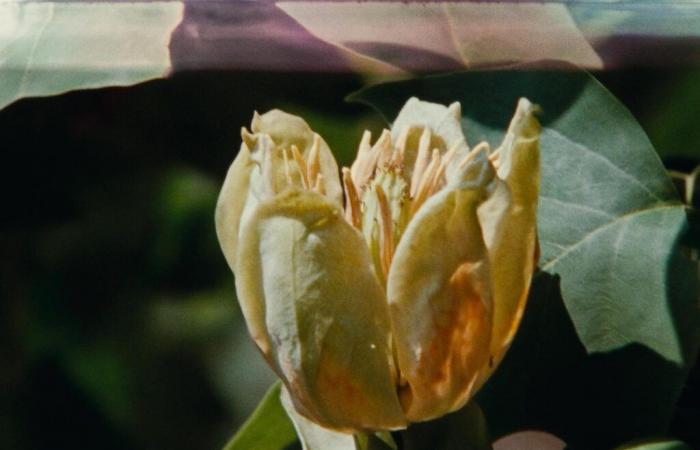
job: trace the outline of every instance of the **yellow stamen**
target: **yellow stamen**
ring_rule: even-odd
[[[385,193],[381,186],[377,184],[375,188],[379,207],[381,221],[380,225],[381,229],[380,258],[383,272],[385,276],[389,273],[390,265],[394,250],[392,229],[391,212],[387,198]]]
[[[365,130],[362,137],[359,145],[358,154],[358,158],[366,156],[371,150],[371,133],[369,130]]]
[[[363,190],[364,188],[371,178],[374,172],[376,162],[376,158],[372,158],[371,133],[372,132],[366,131],[363,134],[361,142],[359,146],[358,153],[355,161],[351,167],[351,173],[353,182],[358,189]]]
[[[457,142],[446,154],[442,155],[440,165],[433,178],[432,178],[428,187],[428,197],[432,195],[438,191],[443,185],[445,180],[445,174],[447,167],[451,162],[455,155],[457,150],[461,144],[461,142]]]
[[[319,135],[315,133],[313,139],[313,143],[309,152],[307,162],[308,176],[310,181],[315,180],[317,176],[320,172],[320,153],[321,139]]]
[[[289,153],[290,153],[288,149],[283,149],[282,153],[284,161],[285,173],[286,178],[288,185],[292,185],[293,181],[291,171],[290,163],[290,159],[291,157]]]
[[[265,188],[268,194],[276,194],[276,187],[274,183],[275,178],[273,175],[273,163],[272,159],[273,157],[271,151],[264,151],[263,156],[264,160],[262,165],[263,175],[263,179],[265,184]]]
[[[301,176],[303,185],[305,189],[311,189],[311,184],[308,176],[308,172],[306,162],[303,157],[298,148],[294,145],[291,145],[291,151],[293,156],[298,166]]]
[[[464,169],[469,163],[475,159],[477,155],[483,151],[488,150],[489,146],[486,142],[481,142],[473,148],[459,163],[457,167],[460,170]]]
[[[393,149],[391,137],[391,133],[389,130],[385,129],[380,137],[375,144],[377,156],[377,162],[375,166],[382,167],[388,164],[392,160]]]
[[[415,197],[414,196],[411,208],[411,214],[415,213],[422,204],[429,196],[429,190],[440,164],[440,154],[438,149],[434,149],[432,153],[431,161],[425,170],[420,180]]]
[[[322,195],[325,195],[326,191],[324,178],[322,174],[318,174],[317,176],[314,184],[312,190]]]
[[[397,166],[402,166],[405,159],[405,154],[408,138],[410,131],[410,127],[405,127],[400,134],[396,141],[394,154],[391,163]]]
[[[354,226],[359,229],[361,226],[361,215],[359,195],[353,182],[350,169],[344,167],[342,170],[343,180],[347,203],[346,208],[346,219]]]
[[[411,182],[410,193],[411,197],[415,197],[420,183],[424,173],[429,163],[430,151],[431,132],[429,128],[424,128],[420,138],[416,160],[413,171]]]

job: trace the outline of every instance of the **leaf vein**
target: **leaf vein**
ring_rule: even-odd
[[[41,24],[41,28],[37,32],[27,59],[20,83],[17,90],[17,98],[20,98],[27,93],[26,88],[28,81],[29,74],[31,73],[34,62],[35,53],[38,46],[48,25],[52,22],[54,15],[54,5],[50,5],[49,13],[46,17],[46,20]]]
[[[571,207],[593,213],[610,218],[614,218],[615,216],[603,210],[580,204],[568,201],[563,200],[553,197],[541,194],[539,198],[544,200],[551,201],[558,204]]]
[[[564,251],[560,254],[549,261],[542,267],[542,270],[551,269],[558,262],[601,232],[620,223],[638,216],[662,210],[666,210],[682,208],[681,204],[675,203],[671,204],[664,204],[641,210],[634,210],[617,217],[613,220],[594,229],[584,235],[577,241],[568,247],[564,247]]]
[[[550,240],[539,238],[540,243],[543,243],[554,246],[562,250],[565,250],[566,248],[567,247],[563,245]]]
[[[600,160],[629,180],[634,184],[638,186],[656,201],[662,201],[662,199],[645,185],[631,174],[615,164],[609,159],[578,142],[573,140],[559,131],[553,128],[548,128],[545,130],[563,139],[572,145]]]

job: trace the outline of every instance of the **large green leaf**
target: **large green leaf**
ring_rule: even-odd
[[[545,59],[567,61],[587,67],[602,68],[602,60],[578,29],[566,5],[561,2],[340,2],[283,1],[276,5],[317,37],[339,48],[353,61],[359,58],[363,61],[359,66],[390,74],[420,71],[447,70],[462,67],[479,67],[516,62],[527,62]]]
[[[567,6],[578,27],[588,40],[595,45],[604,40],[621,36],[652,37],[658,40],[667,37],[683,38],[690,41],[700,36],[700,3],[689,1],[659,0],[608,0],[604,2],[571,2]]]
[[[169,41],[171,33],[182,19],[183,3],[175,1],[134,3],[114,2],[93,3],[87,2],[31,2],[12,1],[0,3],[0,109],[22,97],[52,95],[76,89],[129,85],[166,75],[170,69]]]
[[[230,441],[226,445],[223,450],[289,450],[299,448],[295,430],[280,401],[281,382],[276,382],[270,389],[254,412]]]
[[[523,69],[509,72],[472,72],[378,85],[356,93],[350,98],[373,106],[390,120],[410,96],[443,103],[462,102],[464,132],[472,144],[484,139],[498,146],[519,96],[527,97],[542,106],[542,181],[538,223],[542,253],[540,269],[523,323],[512,349],[502,366],[480,395],[480,403],[496,436],[526,428],[543,429],[584,448],[606,448],[631,439],[664,432],[690,363],[698,347],[697,268],[675,249],[686,228],[686,213],[651,144],[629,112],[589,74],[570,71],[547,72]]]

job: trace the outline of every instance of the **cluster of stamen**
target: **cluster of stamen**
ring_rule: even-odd
[[[433,135],[429,128],[422,128],[417,150],[409,147],[409,135],[417,130],[406,127],[393,144],[390,131],[384,130],[373,146],[371,143],[371,133],[367,130],[363,136],[358,151],[357,157],[351,168],[342,168],[342,177],[346,201],[345,213],[348,221],[363,232],[371,250],[375,251],[375,261],[381,270],[379,271],[380,278],[385,279],[398,241],[408,222],[429,197],[436,193],[445,185],[447,168],[452,162],[460,146],[466,146],[464,142],[458,142],[445,152],[441,152],[439,148],[432,147]],[[385,181],[400,178],[406,188],[387,192]],[[458,169],[462,169],[473,159],[477,152],[471,151],[458,164]],[[373,214],[372,220],[362,220],[366,214]],[[376,208],[368,208],[368,202],[376,202]],[[484,150],[478,146],[474,150]]]
[[[367,241],[380,279],[385,281],[398,242],[410,219],[429,198],[440,190],[446,182],[448,168],[461,148],[466,148],[464,141],[457,142],[445,152],[439,149],[445,145],[434,136],[429,128],[414,128],[406,127],[393,143],[390,130],[384,130],[375,143],[371,145],[371,134],[368,130],[363,134],[356,159],[350,168],[342,167],[342,180],[345,196],[345,216],[348,222],[361,231]],[[305,156],[294,144],[277,152],[263,152],[263,178],[272,192],[279,192],[273,184],[278,180],[288,186],[294,186],[326,195],[326,184],[321,169],[320,157],[322,141],[319,135],[314,133],[312,144]],[[478,153],[487,149],[488,145],[482,142],[469,152],[456,165],[456,170],[461,171]],[[243,140],[251,146],[257,142],[258,137],[242,129]],[[417,147],[411,141],[411,134],[420,132]],[[491,159],[495,165],[499,162],[495,153]]]
[[[324,195],[326,194],[326,186],[324,177],[321,171],[320,151],[322,138],[314,132],[312,143],[307,155],[303,155],[297,146],[293,144],[286,148],[281,149],[281,152],[269,151],[261,152],[264,159],[261,165],[267,190],[272,193],[280,192],[281,187],[275,185],[278,179],[277,174],[280,162],[278,154],[282,156],[283,180],[284,186],[295,186]],[[243,128],[241,132],[242,139],[249,148],[254,148],[261,137]],[[275,146],[274,142],[268,137],[268,145]]]
[[[285,166],[285,174],[288,182],[291,184],[294,177],[293,171],[296,171],[304,188],[318,193],[324,195],[326,191],[325,186],[324,178],[320,170],[320,136],[314,133],[313,143],[309,152],[308,159],[303,156],[296,145],[292,145],[289,149],[283,149],[283,155]],[[292,159],[296,164],[291,164]]]

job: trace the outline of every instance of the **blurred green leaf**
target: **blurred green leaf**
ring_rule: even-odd
[[[155,336],[162,342],[180,345],[185,342],[200,342],[205,343],[215,337],[224,335],[237,325],[241,326],[235,321],[236,311],[229,301],[231,287],[226,285],[221,289],[208,292],[204,291],[179,298],[167,298],[151,301],[151,313],[149,319],[149,324]]]
[[[156,214],[158,233],[152,241],[152,255],[150,261],[151,276],[163,284],[168,283],[171,289],[177,288],[195,292],[217,286],[222,276],[226,276],[230,273],[225,265],[221,264],[222,257],[211,219],[216,203],[219,188],[214,181],[203,173],[186,166],[176,166],[164,173],[160,183],[160,187],[156,193],[154,210]]]
[[[651,111],[649,134],[663,158],[684,158],[700,163],[700,129],[697,125],[697,106],[700,102],[700,70],[690,70],[675,78],[664,88],[660,89],[655,95],[654,107]]]
[[[281,450],[293,448],[297,440],[296,432],[280,401],[281,382],[276,382],[270,389],[254,412],[230,441],[226,445],[223,450]]]
[[[691,450],[691,447],[680,441],[674,440],[666,440],[662,441],[658,441],[642,443],[623,445],[616,450]]]
[[[697,268],[677,251],[676,244],[687,228],[685,210],[645,134],[626,109],[590,75],[574,71],[547,72],[522,69],[510,72],[474,72],[378,85],[353,94],[349,99],[367,103],[392,119],[410,95],[445,104],[458,100],[462,103],[464,131],[471,144],[484,139],[497,147],[519,97],[525,97],[542,106],[542,176],[538,223],[542,254],[540,265],[544,271],[533,290],[533,300],[539,307],[529,311],[507,360],[479,398],[496,436],[528,427],[552,432],[571,444],[602,449],[624,441],[665,431],[685,376],[698,348]],[[582,428],[578,417],[585,417],[588,425]],[[566,339],[554,330],[570,334]]]
[[[491,450],[491,441],[484,416],[476,402],[472,401],[463,408],[433,421],[411,424],[407,429],[400,432],[404,450]]]
[[[88,347],[80,349],[75,349],[68,357],[66,363],[67,369],[80,386],[97,404],[101,411],[115,423],[123,427],[129,424],[133,417],[133,413],[129,410],[134,406],[130,402],[133,398],[131,390],[133,381],[133,370],[117,351],[109,345],[102,342],[92,342]]]
[[[0,75],[3,81],[0,87],[0,109],[22,97],[53,95],[76,89],[129,85],[166,75],[170,68],[169,43],[171,33],[182,18],[183,4],[179,2],[133,3],[118,3],[2,2],[0,6]]]

